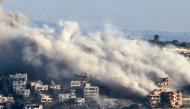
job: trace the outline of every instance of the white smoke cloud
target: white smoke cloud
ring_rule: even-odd
[[[160,49],[159,47],[150,45],[148,42],[140,40],[129,40],[123,37],[122,36],[122,32],[120,32],[112,26],[107,24],[106,28],[104,33],[100,32],[89,33],[88,35],[84,36],[80,33],[79,25],[75,22],[71,22],[67,21],[59,23],[62,30],[57,38],[54,27],[53,29],[45,25],[44,28],[34,28],[27,25],[28,18],[20,13],[5,13],[1,7],[0,12],[0,45],[6,45],[7,49],[11,49],[14,51],[20,51],[20,57],[26,63],[36,67],[45,69],[48,75],[60,77],[60,75],[64,76],[75,73],[87,72],[91,73],[92,78],[95,78],[99,81],[113,87],[118,86],[128,89],[136,93],[143,95],[147,95],[151,91],[156,88],[158,88],[154,81],[158,77],[165,77],[169,76],[173,78],[172,88],[176,89],[182,86],[190,83],[190,74],[188,74],[190,69],[190,63],[186,59],[174,52]],[[15,50],[14,44],[8,44],[10,41],[19,39],[18,40],[22,39],[21,43],[17,43],[22,50]]]
[[[7,1],[8,0],[0,0],[0,3]]]

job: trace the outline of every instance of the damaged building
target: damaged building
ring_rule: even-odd
[[[175,108],[179,108],[182,104],[182,92],[176,91],[166,91],[166,89],[155,89],[152,94],[149,95],[149,97],[150,101],[149,101],[151,106],[153,107],[157,105],[161,102],[165,102],[169,103],[171,107]]]

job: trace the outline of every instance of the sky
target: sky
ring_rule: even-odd
[[[110,23],[119,29],[123,29],[135,31],[158,31],[181,32],[190,32],[190,0],[81,0],[83,1],[77,0],[10,0],[2,4],[5,11],[18,11],[25,14],[30,17],[31,21],[37,21],[50,22],[57,23],[59,20],[74,21],[78,22],[80,26],[88,28],[89,27],[93,27],[100,26],[106,23]]]

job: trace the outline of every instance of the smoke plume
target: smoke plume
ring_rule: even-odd
[[[23,72],[27,72],[33,75],[44,75],[56,78],[60,78],[86,72],[90,72],[91,76],[100,82],[113,87],[121,87],[124,89],[129,89],[134,92],[142,95],[146,95],[155,88],[158,88],[154,81],[155,81],[157,77],[172,77],[172,89],[177,89],[182,86],[190,83],[190,73],[189,75],[190,67],[190,63],[183,57],[172,51],[163,50],[156,46],[154,46],[143,40],[130,40],[123,37],[121,32],[117,31],[113,26],[106,25],[104,32],[96,32],[90,33],[84,36],[80,30],[79,26],[76,22],[64,21],[60,21],[59,24],[58,30],[47,26],[40,28],[34,27],[28,24],[29,20],[26,16],[18,12],[4,12],[2,7],[0,7],[0,62],[0,69],[4,72],[10,73]]]

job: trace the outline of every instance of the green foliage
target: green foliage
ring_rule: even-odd
[[[174,40],[172,41],[173,45],[178,45],[179,43],[179,41],[178,40]]]
[[[12,104],[12,109],[22,109],[24,104],[22,100],[18,98],[15,100],[15,104],[13,106]]]
[[[159,42],[159,35],[157,34],[155,35],[154,36],[154,40],[155,42]]]
[[[7,94],[9,92],[8,87],[7,79],[3,76],[2,77],[0,81],[0,88],[1,86],[0,90],[3,94]]]

